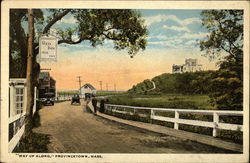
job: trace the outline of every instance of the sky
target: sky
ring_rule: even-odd
[[[49,68],[51,69],[50,73],[57,82],[56,85],[58,89],[78,89],[79,87],[77,76],[81,76],[82,84],[89,83],[99,90],[100,86],[99,81],[102,81],[102,89],[114,90],[116,84],[116,90],[127,90],[138,83],[146,79],[151,79],[156,76],[165,73],[171,73],[173,63],[179,65],[184,64],[186,58],[198,59],[198,63],[203,65],[203,70],[212,70],[217,69],[216,64],[217,60],[211,61],[206,57],[203,56],[204,53],[200,51],[198,41],[207,37],[208,31],[203,27],[202,27],[200,14],[201,10],[148,10],[137,10],[145,21],[149,32],[148,39],[148,44],[145,50],[138,53],[134,58],[130,58],[127,51],[117,51],[113,49],[113,41],[106,41],[104,45],[94,48],[87,42],[75,45],[60,44],[58,47],[57,62],[45,61],[40,61],[41,68]],[[74,26],[76,22],[71,15],[67,15],[53,26],[52,25],[51,34],[57,28],[62,28]]]

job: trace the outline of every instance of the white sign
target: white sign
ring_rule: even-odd
[[[58,41],[57,43],[57,38],[52,37],[42,36],[41,38],[40,36],[39,43],[39,57],[40,55],[39,59],[42,61],[56,61],[57,57],[57,47]]]

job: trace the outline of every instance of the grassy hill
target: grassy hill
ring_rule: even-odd
[[[151,80],[147,79],[138,84],[133,86],[132,88],[128,90],[129,95],[123,95],[119,96],[109,97],[109,103],[114,104],[137,106],[152,107],[170,108],[189,109],[216,109],[216,106],[211,103],[208,95],[209,91],[207,75],[214,71],[202,71],[198,72],[191,72],[187,73],[175,74],[165,73],[161,75],[155,77]],[[152,81],[154,82],[156,87],[154,90],[148,91],[154,87]]]
[[[156,88],[152,93],[161,94],[177,93],[178,94],[207,94],[209,93],[208,80],[207,78],[208,74],[213,73],[213,71],[201,71],[197,72],[190,72],[178,74],[175,74],[165,73],[161,75],[155,77],[151,80],[155,82]],[[130,89],[127,91],[133,94],[136,93],[142,93],[149,89],[153,87],[151,82],[147,79],[142,82],[135,85]]]

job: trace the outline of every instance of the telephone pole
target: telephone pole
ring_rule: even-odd
[[[106,89],[108,92],[108,83],[106,83]]]
[[[98,81],[100,82],[100,89],[102,92],[102,81]]]
[[[81,87],[81,76],[77,76],[79,84],[79,91]]]
[[[34,35],[34,20],[33,9],[28,9],[28,45],[27,64],[26,77],[27,95],[26,113],[25,124],[26,124],[25,129],[25,135],[27,135],[31,132],[32,128],[31,121],[32,123],[32,116],[34,100],[33,91],[32,73],[33,61],[32,62],[33,54]]]
[[[116,93],[116,84],[114,84],[114,90]]]

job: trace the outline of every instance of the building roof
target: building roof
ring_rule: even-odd
[[[86,86],[93,90],[96,90],[91,84],[87,83],[85,84],[81,87],[81,88]]]

